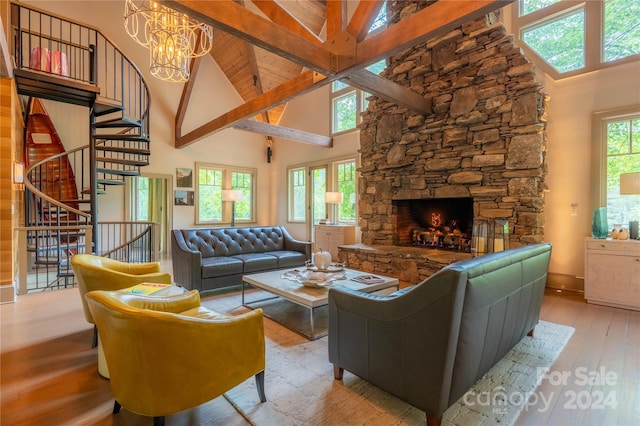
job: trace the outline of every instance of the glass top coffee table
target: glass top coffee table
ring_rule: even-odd
[[[251,309],[263,308],[264,315],[291,330],[298,333],[311,340],[326,336],[326,329],[318,331],[317,320],[314,315],[316,310],[324,308],[325,314],[328,303],[328,291],[331,286],[337,285],[364,292],[371,293],[399,286],[398,279],[377,274],[373,274],[345,268],[334,272],[324,274],[320,273],[312,274],[311,279],[305,280],[309,273],[303,268],[290,270],[281,270],[245,275],[243,276],[242,295],[242,305]],[[300,315],[295,313],[296,309],[282,304],[294,304],[309,312],[307,317],[301,321]],[[373,277],[377,278],[361,282],[356,280],[365,277]],[[305,286],[302,281],[306,281],[307,285],[318,285],[313,287]],[[276,303],[281,306],[275,307]]]

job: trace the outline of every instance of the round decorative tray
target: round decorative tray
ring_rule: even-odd
[[[322,288],[327,286],[333,283],[333,280],[322,280],[312,279],[302,280],[301,282],[303,286],[313,288]]]
[[[322,272],[326,273],[339,272],[344,270],[344,266],[331,265],[325,269],[321,269],[315,266],[311,266],[307,267],[307,270],[315,272]]]

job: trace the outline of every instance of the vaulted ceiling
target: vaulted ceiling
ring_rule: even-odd
[[[211,55],[243,99],[245,103],[183,135],[182,125],[194,82],[198,77],[199,57],[191,61],[191,78],[184,88],[176,121],[175,146],[181,148],[197,141],[207,135],[229,127],[233,127],[308,143],[331,146],[331,139],[325,135],[317,135],[278,126],[287,101],[338,79],[359,88],[423,114],[430,112],[430,105],[421,95],[364,69],[369,65],[403,50],[444,34],[466,22],[503,6],[513,0],[493,0],[473,1],[439,0],[397,23],[371,34],[367,32],[384,4],[384,0],[361,0],[351,17],[347,21],[347,0],[223,0],[209,1],[187,0],[160,0],[165,4],[214,27],[214,42]]]

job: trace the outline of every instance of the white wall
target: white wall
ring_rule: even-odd
[[[274,199],[273,212],[277,223],[285,225],[292,235],[299,239],[310,240],[306,225],[287,223],[286,199],[287,177],[287,166],[314,162],[356,154],[359,147],[359,130],[333,137],[333,147],[316,146],[274,137],[274,151],[272,185],[274,189]],[[330,135],[330,86],[328,85],[295,99],[288,104],[279,125],[322,135]]]
[[[580,277],[584,277],[584,239],[591,235],[592,206],[596,203],[591,198],[591,174],[592,114],[596,112],[640,104],[640,61],[634,63],[607,68],[596,72],[556,81],[546,77],[545,90],[550,96],[548,130],[548,172],[547,180],[550,190],[546,197],[545,214],[545,239],[553,244],[553,252],[550,268],[551,272]],[[571,206],[575,202],[578,206],[578,216],[571,216]]]

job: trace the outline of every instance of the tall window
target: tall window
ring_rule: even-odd
[[[640,195],[620,195],[620,174],[640,172],[640,105],[633,107],[599,113],[594,113],[594,147],[592,159],[594,198],[597,203],[593,207],[605,206],[607,210],[607,221],[611,230],[613,224],[622,224],[626,229],[630,220],[640,220]]]
[[[336,185],[337,191],[343,193],[343,201],[338,207],[338,221],[344,223],[355,223],[357,219],[356,214],[357,199],[356,176],[356,164],[354,160],[350,160],[335,164],[336,172],[334,175],[336,178]]]
[[[296,222],[304,222],[306,219],[306,168],[297,168],[289,171],[289,221]]]
[[[630,61],[637,60],[640,54],[640,3],[636,0],[607,0],[589,1],[580,3],[569,0],[520,0],[514,9],[514,23],[519,39],[524,42],[523,47],[542,59],[541,67],[556,79],[604,68],[614,61]]]
[[[640,114],[632,117],[619,120],[606,121],[606,195],[607,219],[609,224],[623,224],[626,228],[630,220],[640,220],[640,195],[620,195],[620,175],[624,173],[640,172]]]
[[[196,183],[196,223],[200,224],[207,223],[218,223],[223,224],[231,222],[231,207],[222,201],[222,189],[241,189],[244,195],[243,200],[235,202],[235,221],[240,222],[255,222],[255,182],[256,170],[211,164],[196,163],[196,172],[198,177]]]

